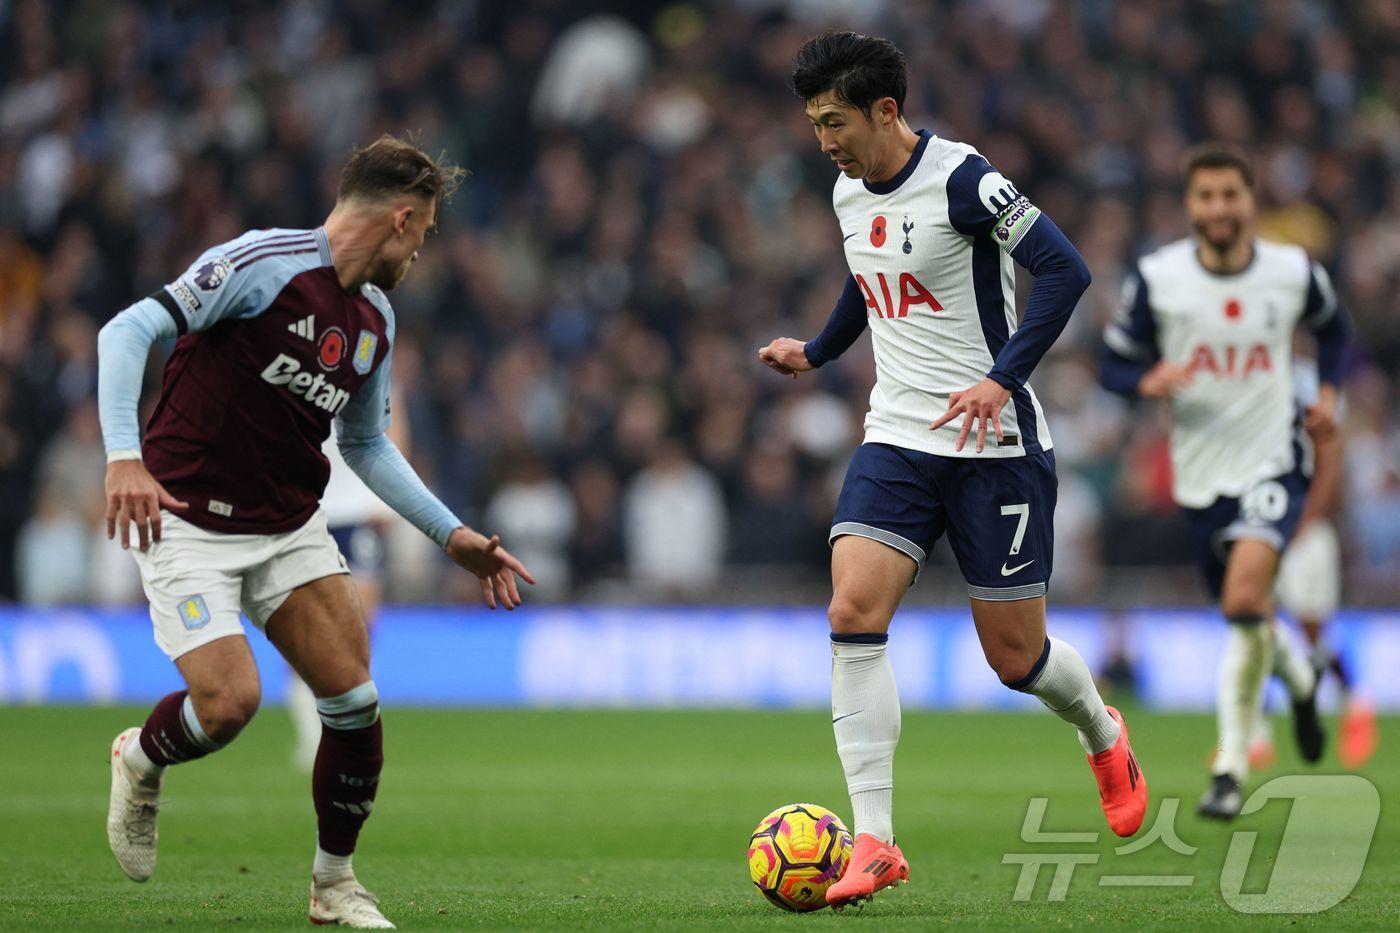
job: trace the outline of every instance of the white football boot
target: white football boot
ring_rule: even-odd
[[[122,752],[127,743],[138,740],[141,727],[133,727],[124,731],[113,740],[110,750],[111,782],[107,828],[109,846],[120,867],[133,881],[144,882],[150,878],[155,869],[157,849],[157,819],[159,804],[160,786],[150,789],[140,786],[133,778],[123,758]]]
[[[313,880],[310,892],[310,921],[315,924],[338,924],[360,929],[395,929],[395,925],[382,915],[378,908],[378,898],[369,892],[352,877],[321,886]]]

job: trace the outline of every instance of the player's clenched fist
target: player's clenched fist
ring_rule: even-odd
[[[797,373],[809,371],[814,368],[805,354],[805,344],[799,340],[784,337],[778,338],[759,350],[759,358],[766,365],[782,374],[796,378]]]
[[[161,540],[161,523],[160,510],[164,508],[183,510],[188,507],[187,503],[177,500],[150,474],[140,459],[114,461],[108,464],[105,481],[107,538],[113,540],[119,528],[122,548],[127,550],[130,545],[130,522],[136,522],[140,550],[146,550],[151,542]]]
[[[1003,440],[1003,431],[999,413],[1011,396],[1011,392],[989,377],[967,391],[950,393],[948,410],[928,427],[933,431],[946,424],[959,414],[965,414],[955,445],[955,451],[961,451],[964,447],[974,424],[978,427],[976,451],[980,453],[985,449],[986,434],[989,420],[998,441]]]

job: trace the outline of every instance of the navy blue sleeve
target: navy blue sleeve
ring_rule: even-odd
[[[803,347],[805,354],[812,367],[818,367],[838,357],[850,347],[866,328],[868,315],[865,301],[853,276],[848,275],[843,291],[821,333]]]
[[[1064,329],[1071,315],[1091,281],[1091,275],[1081,255],[1048,216],[1043,216],[1027,231],[1010,255],[1035,277],[1020,324],[997,356],[989,377],[1008,389],[1017,389],[1028,380],[1032,371]]]
[[[1135,397],[1142,377],[1160,359],[1155,320],[1151,309],[1147,284],[1139,269],[1135,267],[1125,280],[1119,308],[1106,330],[1100,357],[1100,383],[1108,390],[1127,397]]]
[[[1319,382],[1340,385],[1342,371],[1342,361],[1350,336],[1350,330],[1345,313],[1337,299],[1328,274],[1319,264],[1313,262],[1310,273],[1309,285],[1302,323],[1312,331],[1317,341],[1317,361]]]
[[[988,377],[1010,390],[1020,389],[1063,329],[1091,279],[1086,263],[1058,227],[980,155],[970,154],[948,179],[949,217],[955,229],[970,237],[987,236],[1036,278],[1020,325],[998,353]]]

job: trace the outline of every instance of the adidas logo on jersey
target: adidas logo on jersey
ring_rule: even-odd
[[[329,383],[323,373],[312,374],[302,371],[301,363],[286,354],[281,353],[261,372],[261,378],[270,384],[284,386],[294,395],[301,397],[314,406],[333,415],[338,415],[350,399],[350,393]]]
[[[293,323],[288,326],[287,330],[292,333],[309,341],[315,341],[314,328],[314,315],[309,315],[304,318]]]

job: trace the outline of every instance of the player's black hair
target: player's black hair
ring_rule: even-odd
[[[464,170],[440,158],[434,159],[412,137],[401,138],[386,134],[369,145],[353,151],[342,172],[337,194],[337,200],[358,198],[375,199],[411,193],[437,202],[450,197],[466,174]]]
[[[1188,186],[1196,170],[1205,169],[1230,168],[1239,172],[1247,188],[1254,189],[1254,175],[1252,166],[1244,152],[1234,145],[1216,142],[1207,142],[1196,146],[1189,150],[1185,159],[1183,175],[1184,181]]]
[[[908,83],[905,55],[888,39],[868,36],[848,31],[828,31],[806,42],[798,53],[791,81],[792,89],[805,103],[830,90],[838,100],[869,115],[874,104],[885,97],[893,98],[902,116]]]

